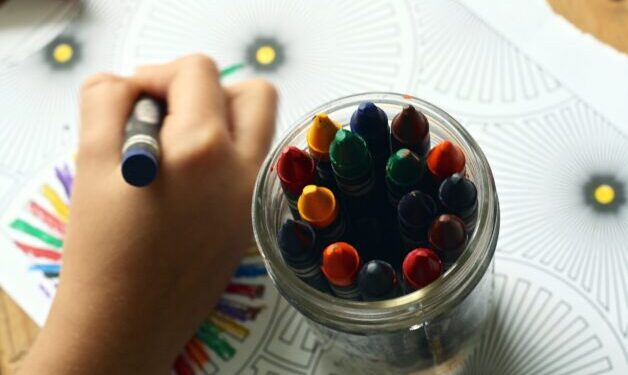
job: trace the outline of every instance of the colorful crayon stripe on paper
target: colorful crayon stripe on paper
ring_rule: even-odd
[[[69,215],[69,207],[54,189],[48,184],[44,184],[42,187],[42,193],[45,198],[50,202],[59,216],[59,217],[64,223],[67,222]]]
[[[56,237],[51,235],[21,219],[15,219],[11,224],[11,228],[15,229],[31,236],[40,240],[45,243],[50,245],[56,248],[61,248],[63,245],[63,241]]]
[[[65,234],[65,225],[59,218],[55,216],[43,207],[37,203],[32,200],[29,204],[29,210],[32,214],[43,222],[51,229],[58,233],[59,235],[64,236]]]

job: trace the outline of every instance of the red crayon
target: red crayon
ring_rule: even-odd
[[[304,187],[311,184],[315,184],[317,175],[315,162],[305,151],[293,146],[289,146],[284,148],[277,162],[276,169],[282,188],[287,199],[294,218],[296,219],[300,218],[297,207],[297,201]]]
[[[466,246],[467,240],[467,233],[465,223],[457,216],[449,214],[445,214],[439,216],[432,224],[428,232],[428,241],[435,250],[446,266],[450,265],[455,262]]]
[[[402,265],[403,276],[407,293],[420,289],[428,285],[442,275],[442,264],[440,259],[432,250],[425,248],[417,248],[408,253]]]
[[[359,299],[359,291],[356,281],[361,264],[360,256],[355,248],[346,242],[336,242],[326,247],[323,252],[322,271],[329,282],[332,290],[335,295],[341,298],[350,299]]]

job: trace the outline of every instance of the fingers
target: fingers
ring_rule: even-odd
[[[125,124],[138,95],[143,93],[167,99],[168,113],[161,132],[164,160],[202,160],[214,151],[218,154],[227,147],[235,146],[237,153],[256,164],[260,163],[266,154],[272,140],[276,115],[277,94],[273,86],[262,80],[255,80],[238,84],[223,90],[219,81],[219,74],[214,63],[207,56],[195,55],[179,59],[169,64],[140,67],[135,76],[127,78],[106,74],[95,75],[84,84],[81,96],[81,116],[83,125],[81,129],[81,150],[119,164]]]
[[[168,105],[168,115],[186,120],[179,126],[195,126],[204,125],[208,123],[226,125],[225,96],[219,81],[219,73],[214,62],[206,56],[198,54],[181,58],[167,64],[146,66],[138,68],[132,80],[146,93],[167,99]]]
[[[99,160],[118,164],[123,140],[124,127],[135,100],[139,94],[139,88],[128,79],[108,74],[97,74],[86,80],[81,89],[81,103],[80,108],[81,118],[79,154],[87,154]]]
[[[258,164],[262,161],[268,151],[274,134],[277,102],[277,93],[274,87],[266,81],[259,79],[245,82],[225,88],[235,145],[240,154]]]

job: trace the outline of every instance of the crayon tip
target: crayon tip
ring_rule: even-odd
[[[365,264],[360,271],[358,277],[358,285],[365,300],[372,300],[385,297],[390,294],[390,292],[396,288],[397,284],[397,280],[395,272],[393,268],[389,263],[379,260],[372,260]]]
[[[430,223],[437,214],[437,207],[435,202],[429,195],[425,194],[418,190],[414,190],[403,196],[399,202],[398,207],[398,217],[405,225],[413,227],[426,227]]]
[[[277,163],[277,174],[283,186],[293,193],[300,194],[303,188],[307,185],[314,183],[316,176],[316,166],[314,160],[304,151],[294,146],[290,146],[283,149]]]
[[[289,218],[281,227],[278,233],[278,244],[282,253],[291,257],[296,258],[307,256],[314,250],[315,246],[316,238],[314,230],[310,225],[302,221],[296,221]]]
[[[462,173],[465,168],[465,156],[462,150],[458,146],[447,140],[444,140],[432,149],[427,156],[427,166],[431,173],[440,179],[444,179],[455,173]]]
[[[447,253],[453,253],[461,250],[466,245],[467,235],[465,224],[461,219],[454,215],[445,214],[439,216],[432,224],[428,233],[428,240],[435,249]]]
[[[373,103],[368,101],[359,103],[357,110],[352,115],[350,125],[351,130],[362,137],[366,140],[375,139],[381,137],[386,137],[388,134],[388,119],[384,111]]]
[[[402,266],[405,283],[415,290],[425,287],[438,278],[442,272],[442,264],[439,258],[432,250],[425,248],[417,248],[408,253],[404,261]]]
[[[354,283],[360,267],[360,258],[356,249],[348,243],[342,242],[337,242],[327,246],[323,252],[322,271],[331,284],[338,286],[348,286]]]
[[[477,190],[474,184],[459,173],[456,173],[444,180],[439,189],[438,194],[439,201],[447,208],[457,211],[464,211],[474,206],[477,201]]]
[[[307,134],[307,142],[309,150],[313,157],[317,159],[328,160],[329,156],[329,147],[336,133],[341,127],[338,123],[329,118],[326,113],[318,113],[313,119]]]
[[[421,162],[418,156],[409,150],[404,148],[399,150],[391,155],[386,166],[386,172],[387,180],[399,186],[408,186],[417,184],[421,177],[423,171]]]
[[[336,219],[339,210],[337,204],[334,194],[328,188],[312,185],[304,187],[301,195],[298,200],[297,204],[299,213],[302,219],[317,228],[324,228],[330,225]]]
[[[343,129],[338,130],[330,147],[330,158],[334,172],[342,177],[354,178],[362,176],[370,170],[371,166],[371,157],[365,142],[360,136],[350,131]]]
[[[391,132],[393,136],[403,144],[407,145],[416,143],[419,140],[423,139],[429,132],[429,124],[427,119],[424,114],[417,110],[411,105],[406,105],[399,114],[394,117],[391,124]]]
[[[133,148],[126,151],[123,156],[121,166],[122,174],[125,181],[131,185],[137,187],[143,187],[148,185],[155,179],[158,168],[158,161],[152,153],[144,149]]]

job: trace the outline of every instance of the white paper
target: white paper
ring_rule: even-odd
[[[390,1],[233,1],[198,2],[190,0],[166,3],[149,0],[101,4],[84,2],[94,16],[72,24],[66,33],[84,42],[84,58],[70,71],[51,71],[37,53],[11,69],[10,75],[0,72],[0,153],[0,208],[4,211],[0,222],[5,240],[0,252],[0,284],[39,323],[44,321],[50,299],[39,285],[52,281],[27,269],[36,260],[10,245],[14,239],[28,240],[9,226],[16,217],[25,216],[28,201],[41,198],[41,184],[50,183],[62,194],[53,170],[76,141],[76,94],[81,80],[90,73],[103,69],[131,73],[137,64],[165,61],[196,51],[212,55],[221,67],[243,62],[246,66],[223,80],[227,84],[252,77],[265,77],[277,85],[280,95],[280,130],[285,132],[296,119],[317,105],[343,95],[372,90],[389,90],[425,98],[456,116],[479,141],[493,168],[501,205],[502,224],[496,259],[496,294],[500,296],[497,316],[475,354],[453,372],[491,374],[628,374],[628,196],[628,134],[625,58],[567,25],[539,1],[440,0]],[[320,344],[303,319],[278,294],[267,277],[234,281],[265,285],[265,295],[253,300],[231,297],[256,306],[266,306],[254,320],[243,323],[251,332],[243,342],[223,334],[223,339],[237,351],[234,357],[225,361],[211,351],[212,363],[205,366],[206,373],[351,374],[347,360]],[[275,70],[262,70],[251,60],[249,49],[261,41],[273,44],[282,57]],[[605,207],[592,201],[593,189],[604,184],[613,185],[616,199]]]
[[[618,126],[628,128],[628,112],[627,108],[628,98],[628,56],[597,40],[591,34],[585,34],[561,16],[554,13],[546,0],[458,0],[524,51],[528,56],[542,66],[578,96]]]
[[[81,9],[78,0],[9,0],[0,6],[0,31],[2,35],[2,41],[0,45],[0,71],[19,62],[41,48],[66,27],[72,18]]]

